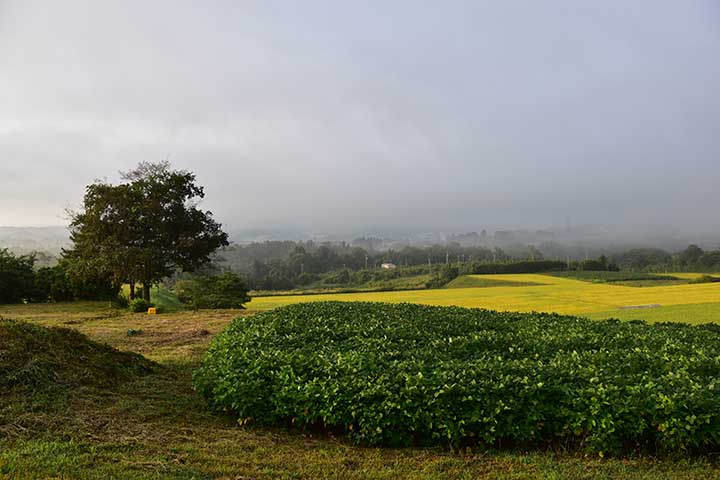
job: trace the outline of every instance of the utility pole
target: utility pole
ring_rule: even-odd
[[[446,264],[449,264],[449,252],[446,251]]]
[[[367,271],[368,267],[368,260],[369,258],[367,254],[365,256],[365,268]]]

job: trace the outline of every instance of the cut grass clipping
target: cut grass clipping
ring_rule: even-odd
[[[545,445],[559,443],[598,452],[619,452],[627,448],[653,451],[716,450],[720,443],[720,339],[716,326],[606,322],[555,314],[497,312],[478,309],[382,303],[323,302],[298,304],[236,320],[214,340],[200,370],[195,373],[195,387],[217,409],[234,413],[242,423],[304,426],[345,433],[358,443],[377,445],[448,445],[485,444]]]
[[[155,364],[138,354],[121,352],[109,346],[92,341],[76,330],[54,327],[48,328],[28,323],[9,320],[0,320],[0,402],[0,406],[14,397],[29,402],[50,402],[60,396],[66,396],[85,388],[102,389],[114,386],[118,383],[148,373],[154,369]]]

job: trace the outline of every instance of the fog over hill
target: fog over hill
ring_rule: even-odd
[[[59,226],[17,227],[7,226],[0,226],[0,248],[7,248],[16,253],[20,254],[29,253],[35,251],[49,253],[53,255],[59,254],[62,248],[70,245],[69,233],[66,227]]]
[[[227,227],[232,242],[241,244],[274,240],[282,240],[326,242],[345,242],[366,247],[366,243],[357,239],[370,238],[379,240],[372,243],[374,249],[399,249],[405,246],[427,246],[452,242],[467,246],[479,246],[524,247],[528,245],[544,246],[545,251],[554,251],[553,245],[576,248],[577,252],[588,251],[594,252],[619,250],[634,247],[656,247],[678,252],[692,242],[706,249],[720,248],[720,234],[699,235],[688,232],[675,232],[658,229],[654,232],[642,231],[623,231],[616,228],[592,225],[572,227],[547,227],[543,229],[518,228],[512,229],[498,229],[488,228],[462,232],[415,232],[389,231],[355,232],[343,235],[331,232],[305,232],[288,229],[280,230],[243,230]],[[18,254],[41,252],[57,257],[62,249],[71,245],[67,228],[60,226],[40,226],[32,227],[0,226],[0,248],[7,248]]]

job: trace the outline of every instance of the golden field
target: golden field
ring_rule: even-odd
[[[249,310],[265,310],[293,303],[316,301],[372,301],[396,303],[405,302],[435,305],[452,305],[510,311],[537,311],[576,314],[597,318],[615,317],[624,319],[639,318],[651,321],[686,321],[697,323],[720,320],[720,283],[687,284],[638,287],[589,282],[538,274],[475,275],[484,279],[523,283],[526,285],[472,288],[327,294],[273,296],[255,297],[248,305]],[[699,275],[698,274],[676,274],[682,278],[692,278]],[[661,305],[648,308],[631,308],[649,305]],[[528,281],[540,285],[527,285]]]

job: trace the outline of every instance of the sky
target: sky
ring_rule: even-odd
[[[469,231],[484,228],[527,228],[574,223],[720,231],[720,3],[715,0],[479,1],[167,1],[67,1],[0,0],[0,225],[58,225],[67,223],[65,209],[79,207],[85,186],[97,178],[112,180],[141,161],[170,160],[175,167],[194,171],[207,193],[202,205],[231,230],[280,229],[329,233],[391,231]]]

